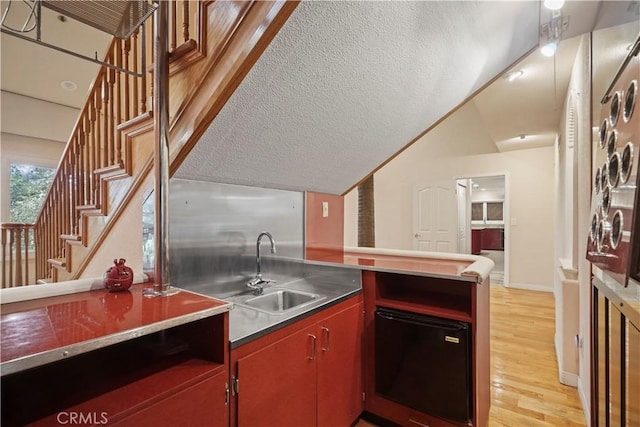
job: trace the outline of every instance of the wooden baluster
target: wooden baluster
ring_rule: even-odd
[[[189,34],[190,28],[190,1],[188,0],[183,0],[183,35],[184,41],[185,43],[189,41],[190,37],[190,32]]]
[[[115,85],[115,119],[113,133],[114,131],[115,143],[115,159],[114,164],[122,165],[122,133],[116,129],[122,122],[122,95],[121,72],[116,73],[114,69]],[[117,66],[121,68],[122,66],[122,43],[121,39],[117,39],[115,46],[115,61]]]
[[[8,230],[9,234],[9,276],[8,287],[13,287],[14,283],[13,260],[14,235],[14,233],[13,229],[9,228]]]
[[[135,105],[136,101],[133,100],[134,96],[130,91],[130,82],[131,76],[128,74],[124,74],[124,96],[125,100],[124,105],[124,121],[129,121],[131,118],[131,102]],[[131,45],[131,37],[124,41],[124,48],[123,52],[124,58],[124,62],[123,69],[130,71],[129,56]],[[134,81],[136,76],[133,76]]]
[[[96,120],[94,142],[94,164],[92,172],[102,167],[102,132],[103,113],[102,112],[102,104],[101,100],[102,94],[97,90],[95,95],[96,113]],[[93,172],[94,188],[94,205],[98,206],[100,202],[100,188],[98,175]]]
[[[36,222],[33,230],[34,252],[34,283],[37,283],[40,271],[39,266],[39,255],[41,242],[41,238],[42,234],[38,231],[41,229],[41,222]],[[42,218],[42,214],[39,217],[40,220]]]
[[[46,246],[47,250],[43,255],[43,264],[45,268],[46,276],[49,277],[50,272],[49,265],[47,261],[51,257],[52,251],[53,227],[53,221],[52,196],[49,200],[49,207],[47,215],[47,232],[46,230],[47,244]]]
[[[28,255],[29,247],[29,243],[31,231],[31,227],[27,226],[24,231],[24,257],[25,261],[24,265],[25,267],[25,271],[24,285],[29,285],[29,259]]]
[[[171,0],[169,19],[170,33],[170,44],[169,51],[171,52],[176,49],[177,35],[178,16],[177,15],[177,0]]]
[[[7,270],[6,258],[7,240],[7,230],[4,228],[0,228],[0,243],[2,246],[2,288],[6,287],[7,281],[6,276]]]
[[[109,138],[108,131],[109,116],[108,118],[109,104],[109,94],[107,77],[109,73],[106,72],[102,83],[103,115],[102,131],[102,135],[101,148],[102,146],[101,167],[105,167],[109,163],[108,154],[108,142]]]
[[[114,98],[114,86],[116,78],[115,70],[109,69],[107,72],[109,77],[108,79],[109,103],[108,140],[108,162],[107,166],[115,165],[115,140],[116,114],[115,112],[116,102]],[[109,63],[113,63],[114,58],[114,54],[112,50]]]
[[[87,146],[89,150],[88,156],[89,160],[87,167],[87,180],[90,184],[89,194],[87,198],[87,204],[91,205],[95,203],[96,185],[95,181],[93,177],[93,172],[96,168],[96,114],[96,97],[97,91],[94,91],[93,95],[90,100],[91,104],[91,113],[89,117],[89,137],[87,140]]]
[[[62,225],[64,221],[64,197],[69,195],[64,193],[63,181],[67,175],[66,172],[66,168],[70,160],[71,159],[67,158],[63,167],[64,173],[62,176],[63,179],[58,180],[56,184],[56,197],[54,201],[56,209],[56,223],[55,221],[56,226],[54,236],[54,245],[55,251],[54,256],[60,256],[59,251],[59,243],[60,237],[63,228]]]
[[[133,89],[132,93],[133,111],[133,116],[136,117],[138,116],[139,106],[139,94],[138,79],[137,75],[138,71],[138,51],[139,47],[138,42],[138,36],[140,32],[140,27],[133,33],[132,40],[132,45],[133,57],[132,61],[133,65],[133,70],[132,71],[136,74],[133,78]]]
[[[81,154],[81,147],[83,135],[82,132],[78,132],[77,142],[75,154],[76,156],[75,161],[75,165],[73,169],[73,175],[70,184],[75,192],[75,199],[70,205],[69,214],[71,218],[71,233],[75,235],[78,233],[78,223],[76,213],[76,207],[81,204],[84,192],[84,181],[82,177],[82,166],[83,164]]]
[[[82,171],[83,181],[85,184],[85,192],[84,192],[82,205],[90,204],[92,190],[91,186],[92,182],[91,173],[91,146],[90,142],[91,134],[91,123],[90,119],[92,114],[92,109],[91,98],[89,101],[88,109],[83,122],[83,126],[84,130],[82,142],[83,142],[82,149],[84,161]]]
[[[147,55],[146,36],[147,32],[146,25],[142,23],[141,30],[141,41],[140,45],[144,51],[141,54],[141,86],[140,91],[141,95],[140,102],[140,112],[145,114],[146,110],[147,80],[147,74],[146,70],[147,64]]]
[[[74,189],[76,190],[76,198],[74,202],[70,207],[70,214],[72,218],[75,218],[76,207],[83,204],[84,190],[85,185],[83,177],[83,161],[82,152],[84,143],[83,141],[84,135],[80,128],[78,131],[75,150],[75,164],[73,181],[75,181]]]
[[[15,280],[14,285],[19,286],[23,286],[22,267],[22,228],[16,228],[14,231],[15,235],[14,237],[15,241],[16,263],[15,276]]]
[[[70,163],[65,166],[66,173],[62,182],[63,186],[61,191],[63,211],[62,210],[61,234],[71,234],[68,230],[72,229],[72,219],[70,213],[71,207],[77,199],[78,190],[77,192],[78,183],[75,180],[77,163],[76,161],[77,141],[74,137],[70,151]]]

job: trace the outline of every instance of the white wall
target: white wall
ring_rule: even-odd
[[[505,173],[509,174],[510,198],[510,219],[516,219],[517,224],[510,227],[510,277],[512,285],[525,285],[552,290],[553,278],[554,166],[554,152],[552,147],[488,154],[480,154],[452,157],[443,156],[435,157],[432,152],[443,150],[437,145],[449,142],[438,138],[433,139],[426,135],[381,169],[375,175],[375,202],[376,246],[382,248],[413,249],[412,208],[412,188],[417,184],[465,176]],[[345,246],[357,246],[357,190],[354,190],[345,197]]]
[[[471,198],[472,202],[496,201],[500,201],[504,200],[505,196],[504,190],[494,190],[480,191],[472,189],[471,192]]]
[[[579,391],[586,415],[586,420],[590,420],[590,372],[591,368],[589,347],[590,327],[590,291],[591,275],[590,264],[586,258],[587,234],[590,222],[591,174],[591,138],[592,134],[590,104],[591,97],[590,84],[590,40],[588,36],[583,36],[576,60],[572,80],[575,84],[575,90],[580,95],[578,105],[578,140],[576,145],[578,150],[576,161],[578,170],[576,175],[577,183],[576,187],[578,196],[576,201],[577,219],[576,235],[573,242],[576,247],[574,257],[577,261],[580,288],[579,301],[580,312],[579,317],[579,328],[581,339],[583,343],[580,353],[579,382]]]
[[[80,113],[79,109],[37,99],[9,92],[3,91],[0,94],[0,103],[1,107],[0,120],[2,132],[65,143],[67,142]]]

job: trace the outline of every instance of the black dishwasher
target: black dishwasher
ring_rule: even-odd
[[[471,422],[472,414],[471,346],[470,337],[470,327],[468,323],[392,309],[378,308],[376,312],[375,325],[375,385],[376,393],[386,398],[424,413],[458,422]]]

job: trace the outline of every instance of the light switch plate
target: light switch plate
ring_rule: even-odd
[[[328,217],[329,215],[329,205],[327,201],[323,201],[322,204],[322,217]]]

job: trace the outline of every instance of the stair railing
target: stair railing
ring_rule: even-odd
[[[126,151],[121,132],[117,129],[119,125],[146,113],[151,105],[152,84],[153,30],[152,19],[145,26],[141,26],[128,40],[114,38],[108,48],[103,60],[117,69],[102,66],[93,83],[85,104],[63,153],[51,186],[34,226],[36,249],[36,278],[53,278],[51,264],[65,265],[67,244],[83,240],[83,214],[106,214],[107,202],[104,198],[104,178],[127,174],[131,153]],[[192,33],[197,37],[202,0],[170,0],[169,15],[169,45],[172,52],[187,43],[194,44]]]
[[[0,225],[0,243],[2,255],[2,261],[0,278],[1,280],[1,288],[5,288],[28,285],[35,283],[35,274],[29,251],[31,244],[34,238],[35,224],[13,223],[4,223]]]

